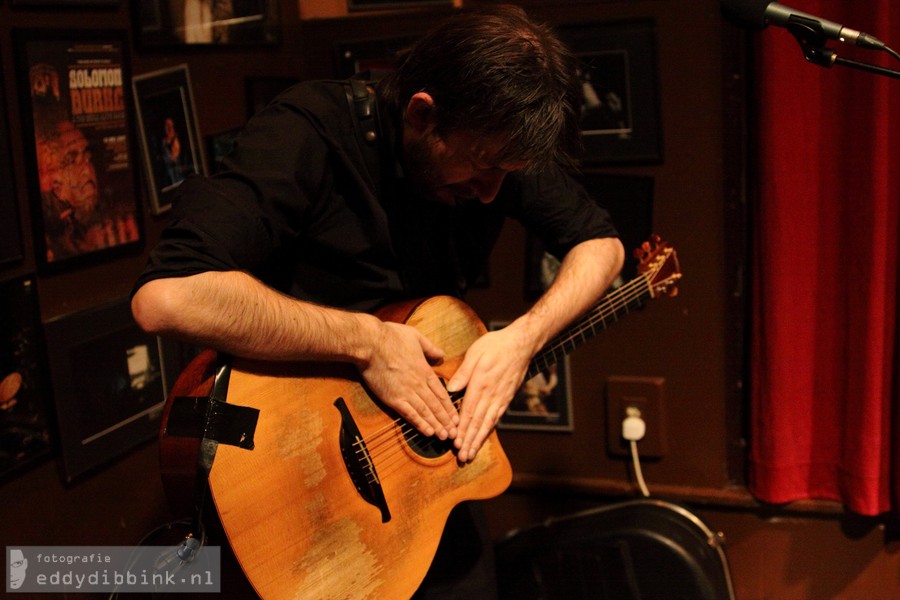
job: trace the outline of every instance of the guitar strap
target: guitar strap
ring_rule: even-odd
[[[394,242],[405,250],[396,252],[398,263],[397,267],[405,289],[412,296],[452,295],[460,297],[467,285],[464,278],[452,237],[453,219],[443,209],[431,207],[426,203],[410,203],[405,193],[397,187],[397,172],[391,173],[392,163],[385,159],[382,152],[390,145],[389,134],[380,129],[377,95],[369,86],[368,72],[353,76],[345,82],[345,94],[356,131],[357,146],[364,161],[371,185],[377,196],[386,199],[383,204],[391,222],[391,231]],[[422,236],[423,229],[434,230],[434,235]]]
[[[359,146],[364,158],[370,179],[377,194],[380,183],[381,164],[378,149],[379,138],[376,102],[376,94],[369,89],[368,81],[354,77],[348,80],[345,91],[351,114],[358,133]]]
[[[164,434],[170,436],[196,438],[200,440],[192,504],[192,525],[195,532],[203,532],[202,515],[208,489],[208,479],[219,443],[252,450],[254,446],[254,436],[259,414],[259,409],[227,403],[227,392],[231,369],[231,359],[219,353],[212,388],[208,396],[178,396],[173,399]]]

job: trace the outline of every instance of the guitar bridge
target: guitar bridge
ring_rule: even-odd
[[[355,487],[364,500],[380,510],[383,523],[390,521],[391,516],[376,469],[370,453],[360,432],[343,398],[338,397],[334,404],[341,414],[342,418],[339,443],[344,464]]]

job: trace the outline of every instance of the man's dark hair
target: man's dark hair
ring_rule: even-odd
[[[498,135],[508,140],[497,158],[502,162],[507,160],[524,161],[531,167],[552,163],[571,165],[580,146],[579,120],[581,101],[575,58],[547,26],[533,22],[521,8],[509,5],[458,13],[427,33],[399,57],[397,69],[386,76],[380,85],[381,95],[392,105],[402,111],[412,94],[426,91],[435,100],[437,129],[439,133],[462,129],[471,130],[483,135]]]

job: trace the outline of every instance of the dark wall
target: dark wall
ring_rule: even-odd
[[[601,172],[653,177],[654,189],[652,229],[676,247],[684,275],[677,297],[654,300],[642,311],[627,317],[571,356],[575,430],[571,434],[555,435],[520,432],[503,432],[503,441],[518,472],[548,475],[552,478],[623,479],[627,473],[625,460],[610,457],[606,451],[605,384],[610,375],[661,377],[665,379],[663,413],[665,455],[646,464],[645,475],[655,483],[716,489],[729,485],[735,475],[728,472],[728,413],[734,374],[728,372],[726,348],[736,341],[727,339],[728,283],[730,277],[723,252],[728,244],[723,173],[724,132],[722,56],[723,27],[716,2],[691,3],[689,28],[683,2],[610,3],[559,7],[540,13],[562,23],[650,16],[657,21],[660,101],[664,147],[661,164],[602,167]],[[522,233],[510,226],[491,267],[497,278],[490,290],[472,299],[485,318],[510,317],[523,308],[520,297]]]
[[[651,228],[676,247],[685,274],[678,298],[658,300],[610,329],[571,357],[571,382],[574,407],[574,432],[562,434],[507,432],[503,436],[517,471],[563,477],[623,479],[625,462],[606,455],[604,395],[606,377],[613,375],[664,377],[665,456],[646,466],[649,479],[665,484],[719,488],[731,482],[727,464],[726,420],[730,388],[735,384],[726,368],[726,267],[722,254],[727,242],[723,198],[722,27],[715,2],[692,6],[691,28],[684,27],[683,6],[677,2],[635,2],[530,7],[536,16],[561,25],[649,16],[657,21],[659,102],[662,119],[663,162],[589,169],[594,172],[650,177],[654,188]],[[248,115],[245,87],[247,77],[312,78],[334,74],[334,42],[414,34],[430,24],[442,11],[299,22],[297,5],[282,1],[283,40],[277,47],[257,47],[145,49],[133,42],[130,67],[135,75],[187,62],[190,70],[202,136],[241,126]],[[131,33],[128,6],[110,10],[25,10],[2,6],[2,58],[18,196],[27,250],[33,247],[25,163],[24,135],[10,32],[16,28],[50,28],[121,29]],[[166,218],[150,214],[142,180],[145,217],[145,247],[125,257],[38,278],[42,317],[48,319],[127,294]],[[492,260],[489,287],[473,291],[469,299],[485,321],[509,319],[525,308],[524,279],[525,240],[522,230],[510,223]],[[4,277],[35,270],[34,252],[26,251],[25,262],[2,273]]]
[[[663,147],[661,163],[590,167],[586,172],[653,178],[652,229],[676,247],[684,275],[677,298],[662,298],[610,328],[570,357],[574,428],[571,432],[501,431],[501,440],[517,474],[511,491],[486,505],[494,534],[552,515],[636,494],[626,459],[607,452],[606,385],[608,376],[663,377],[663,456],[644,461],[644,474],[652,492],[709,507],[707,514],[721,530],[734,527],[746,541],[738,569],[746,597],[763,597],[761,591],[790,590],[792,574],[763,575],[757,568],[774,566],[753,563],[748,557],[767,548],[771,524],[742,489],[740,384],[742,297],[737,283],[745,233],[735,198],[735,147],[739,145],[740,116],[730,94],[741,79],[732,72],[737,33],[722,23],[715,1],[522,2],[536,15],[558,25],[637,18],[656,19],[659,98]],[[133,75],[188,62],[203,136],[240,126],[247,117],[245,82],[248,77],[315,78],[334,74],[334,42],[417,34],[444,10],[300,22],[297,4],[282,0],[283,38],[278,46],[202,49],[130,50]],[[25,544],[135,543],[142,534],[169,518],[155,470],[154,444],[149,444],[71,486],[62,486],[49,462],[0,486],[0,538]],[[17,27],[119,29],[131,33],[129,3],[114,9],[48,10],[13,9],[8,1],[0,6],[0,52],[26,259],[0,272],[2,280],[36,270],[25,170],[25,145],[10,31]],[[144,188],[145,245],[133,254],[59,274],[37,276],[44,320],[127,295],[166,219],[150,214]],[[491,261],[488,288],[472,290],[469,300],[485,321],[510,319],[528,307],[524,287],[526,236],[519,226],[509,224]],[[848,556],[862,542],[867,550],[843,580],[878,578],[866,564],[879,547],[878,532],[854,537],[834,526],[811,526],[816,535],[804,537],[804,517],[795,517],[796,527],[779,535],[811,547],[832,544]],[[805,577],[816,579],[818,565],[809,561]]]

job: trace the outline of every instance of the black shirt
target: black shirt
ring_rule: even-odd
[[[376,110],[377,134],[372,142],[365,140],[347,97],[348,86],[342,82],[305,82],[288,89],[248,122],[231,155],[224,160],[225,170],[213,177],[191,177],[178,188],[172,217],[135,288],[157,278],[186,276],[206,271],[243,270],[293,297],[337,307],[367,311],[397,300],[441,294],[461,295],[482,270],[506,217],[515,217],[541,238],[550,251],[560,257],[584,240],[617,235],[608,215],[572,179],[555,167],[535,174],[508,174],[496,199],[490,204],[475,202],[454,209],[415,196],[408,185],[398,161],[399,133],[392,116]]]

